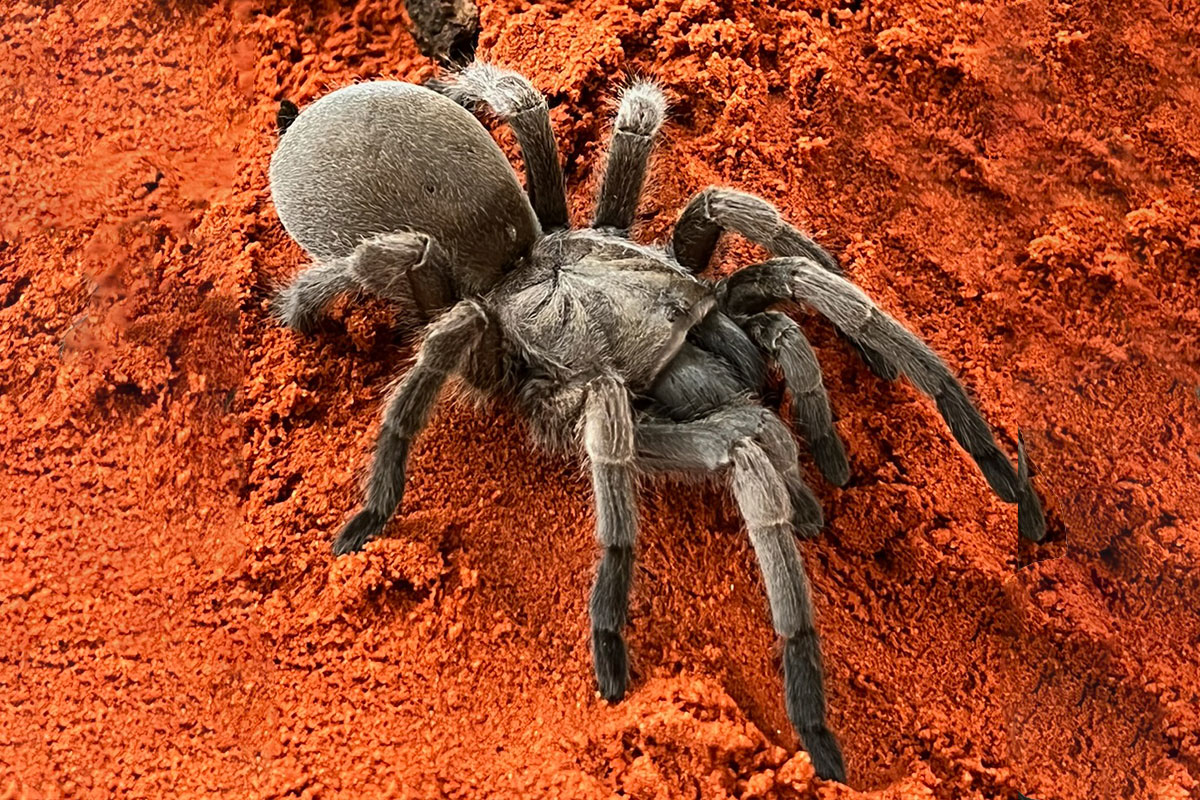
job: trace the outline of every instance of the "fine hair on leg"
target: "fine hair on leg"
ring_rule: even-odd
[[[810,306],[828,319],[849,337],[881,355],[907,375],[917,388],[934,399],[941,414],[957,441],[975,461],[994,492],[1005,502],[1016,503],[1018,498],[1018,476],[1012,464],[999,448],[987,424],[949,368],[926,343],[876,306],[862,290],[842,277],[826,270],[808,258],[780,258],[746,268],[725,279],[718,287],[724,306],[733,313],[753,314],[779,301],[794,301]]]
[[[623,698],[628,681],[628,654],[621,631],[627,620],[637,529],[637,514],[634,475],[634,447],[633,418],[627,389],[618,379],[606,376],[589,382],[585,404],[584,445],[591,468],[596,518],[595,536],[603,551],[590,598],[594,668],[601,695],[611,703]]]
[[[633,223],[646,175],[654,138],[665,119],[667,104],[661,89],[650,81],[636,81],[622,92],[608,154],[608,159],[593,222],[593,228],[608,228],[627,234]]]
[[[779,417],[771,410],[759,407],[759,423],[753,439],[765,452],[782,480],[788,495],[791,513],[791,522],[794,533],[803,538],[815,538],[824,526],[824,515],[819,501],[803,478],[798,461],[798,448],[791,432]]]
[[[526,169],[527,191],[539,222],[545,231],[567,228],[568,218],[564,181],[557,144],[551,124],[546,99],[525,77],[516,72],[477,61],[446,79],[429,81],[426,85],[469,109],[484,106],[511,127],[519,143]]]
[[[312,333],[322,312],[340,295],[355,291],[360,287],[347,268],[347,259],[336,259],[323,263],[309,265],[289,284],[278,291],[272,300],[272,314],[283,324],[300,333]]]
[[[473,301],[461,301],[432,324],[421,346],[416,362],[395,388],[385,406],[363,507],[343,528],[332,546],[335,556],[360,550],[368,540],[377,536],[400,505],[404,492],[407,458],[412,442],[427,423],[439,394],[448,376],[479,341],[488,323],[485,312]]]
[[[793,416],[803,433],[820,471],[835,486],[844,486],[849,479],[849,465],[843,443],[834,425],[830,403],[816,354],[798,325],[783,313],[768,311],[748,317],[743,324],[750,337],[780,366],[786,387],[791,397]]]
[[[823,515],[819,502],[803,479],[799,468],[797,447],[790,431],[774,412],[750,401],[750,392],[745,385],[745,378],[720,355],[687,341],[650,390],[656,412],[678,421],[688,421],[706,418],[711,422],[720,419],[761,444],[784,481],[790,495],[796,532],[806,538],[817,535],[823,526]],[[730,325],[752,350],[754,359],[761,359],[757,349],[742,330],[730,321]]]
[[[840,748],[826,722],[822,663],[808,581],[792,529],[789,491],[759,433],[765,409],[748,404],[729,408],[692,422],[640,422],[634,429],[639,469],[652,473],[703,475],[718,471],[728,473],[733,494],[744,519],[760,565],[776,630],[784,639],[783,657],[786,706],[790,720],[807,747],[817,774],[826,779],[844,781],[845,771]]]
[[[837,260],[812,239],[784,220],[776,208],[764,199],[748,193],[717,187],[710,187],[693,196],[677,221],[672,237],[671,252],[680,265],[694,272],[701,272],[707,267],[723,232],[734,232],[763,247],[775,256],[808,256],[830,272],[841,273]]]

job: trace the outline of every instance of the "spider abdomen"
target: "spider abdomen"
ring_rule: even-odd
[[[431,235],[448,255],[456,283],[464,292],[477,293],[494,284],[508,267],[533,244],[540,231],[532,209],[506,157],[477,118],[456,103],[424,87],[401,82],[379,81],[350,85],[325,96],[303,110],[282,137],[270,166],[271,193],[285,230],[316,260],[325,261],[350,254],[361,241],[379,234],[409,231]]]

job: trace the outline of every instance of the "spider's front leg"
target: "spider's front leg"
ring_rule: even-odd
[[[666,116],[666,98],[656,84],[639,80],[623,91],[610,143],[607,163],[592,226],[614,230],[627,235],[632,226],[642,191],[655,138]]]
[[[765,248],[774,256],[807,256],[829,272],[842,274],[842,269],[833,256],[808,236],[786,221],[775,207],[766,200],[748,193],[717,187],[710,187],[693,196],[677,221],[670,246],[671,253],[682,266],[698,274],[708,267],[723,233],[734,232]],[[860,342],[849,340],[873,373],[885,380],[897,380],[900,371],[882,355]]]
[[[672,254],[681,265],[693,272],[701,272],[708,266],[723,232],[735,232],[779,256],[808,256],[830,272],[841,273],[841,268],[833,257],[813,240],[782,218],[777,209],[767,201],[752,194],[718,187],[709,187],[693,196],[676,222],[670,247]]]
[[[592,381],[588,386],[585,406],[584,443],[591,467],[596,513],[596,538],[603,551],[590,598],[594,668],[601,695],[611,703],[623,698],[628,680],[628,654],[621,631],[627,620],[637,529],[637,514],[634,474],[634,449],[633,420],[628,390],[618,379],[605,376]]]
[[[1038,499],[1030,484],[1027,469],[1018,473],[996,443],[991,430],[950,369],[925,342],[880,309],[861,289],[806,257],[778,258],[740,270],[719,283],[717,290],[721,305],[734,316],[758,313],[777,302],[792,301],[809,305],[845,332],[847,336],[880,355],[910,378],[917,388],[934,399],[938,409],[959,444],[972,457],[995,493],[1005,502],[1028,506],[1018,509],[1019,532],[1028,539],[1039,542],[1045,533]]]
[[[568,214],[563,176],[557,144],[551,124],[546,99],[525,77],[515,72],[478,61],[444,80],[438,79],[427,82],[427,87],[442,94],[470,110],[484,105],[512,128],[520,146],[527,176],[527,191],[539,222],[546,232],[568,226]]]
[[[478,345],[488,325],[486,312],[473,301],[462,301],[449,310],[431,326],[422,344],[416,362],[392,393],[385,407],[363,509],[344,526],[333,546],[334,555],[339,555],[360,550],[368,540],[380,534],[401,503],[405,484],[407,458],[412,442],[425,426],[445,380]]]
[[[420,233],[398,232],[375,236],[360,243],[350,255],[310,266],[276,295],[273,305],[275,314],[283,323],[300,332],[310,332],[324,308],[341,294],[362,289],[394,301],[406,308],[414,308],[427,319],[451,305],[455,298],[449,266],[442,250],[431,237]]]

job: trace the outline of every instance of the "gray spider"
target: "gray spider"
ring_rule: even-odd
[[[796,442],[781,419],[761,404],[771,360],[780,368],[796,420],[824,477],[843,486],[850,473],[814,352],[795,321],[770,307],[788,301],[806,304],[828,318],[882,378],[905,376],[934,399],[952,432],[1002,500],[1018,504],[1021,533],[1039,540],[1044,528],[1021,451],[1016,471],[951,371],[931,350],[843,277],[836,260],[760,198],[723,188],[706,188],[688,202],[666,247],[638,244],[629,237],[654,138],[665,117],[665,97],[651,82],[636,82],[622,93],[597,207],[590,228],[570,229],[562,173],[545,98],[517,73],[478,63],[426,87],[397,82],[369,82],[334,91],[302,111],[283,135],[270,167],[271,193],[285,228],[315,261],[276,297],[276,313],[292,328],[309,331],[323,308],[342,292],[366,291],[396,301],[430,322],[415,363],[387,400],[363,507],[343,528],[332,547],[337,555],[356,551],[380,533],[403,499],[407,454],[452,373],[483,395],[508,398],[528,423],[538,445],[587,460],[596,504],[595,536],[603,550],[590,598],[595,676],[602,696],[615,703],[626,691],[629,661],[621,631],[626,621],[637,529],[635,491],[638,475],[727,476],[760,565],[775,628],[781,637],[787,712],[821,778],[845,780],[840,745],[826,724],[822,664],[808,582],[795,536],[815,536],[823,524],[821,507],[800,474]],[[775,257],[715,282],[700,278],[724,232],[733,231],[766,248]],[[486,106],[514,130],[525,161],[527,193],[485,127],[464,107]]]

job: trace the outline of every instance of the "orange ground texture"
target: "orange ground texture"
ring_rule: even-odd
[[[996,501],[930,403],[907,384],[880,384],[821,321],[801,317],[819,352],[856,477],[844,491],[814,482],[829,517],[823,537],[802,547],[813,578],[828,675],[830,718],[846,750],[851,788],[817,781],[783,714],[777,648],[752,552],[730,501],[718,487],[648,487],[629,632],[634,672],[630,696],[611,707],[595,695],[585,605],[595,558],[588,484],[578,465],[534,452],[510,410],[444,405],[414,452],[406,511],[365,553],[333,561],[330,538],[356,505],[385,387],[413,354],[383,303],[340,302],[316,336],[301,337],[272,324],[268,295],[305,263],[271,206],[266,172],[280,99],[301,104],[358,79],[426,80],[437,68],[415,50],[400,0],[8,2],[0,19],[0,630],[0,797],[604,798],[1180,798],[1200,796],[1200,417],[1200,8],[1191,2],[874,0],[762,4],[745,0],[484,1],[480,56],[523,71],[549,96],[576,219],[586,219],[602,162],[614,84],[635,74],[657,76],[674,102],[638,235],[661,240],[691,193],[715,183],[761,193],[839,254],[854,281],[927,339],[961,375],[1011,455],[1024,431],[1051,531],[1042,547],[1018,543],[1014,509]],[[718,270],[730,271],[762,255],[740,241],[725,249]]]

